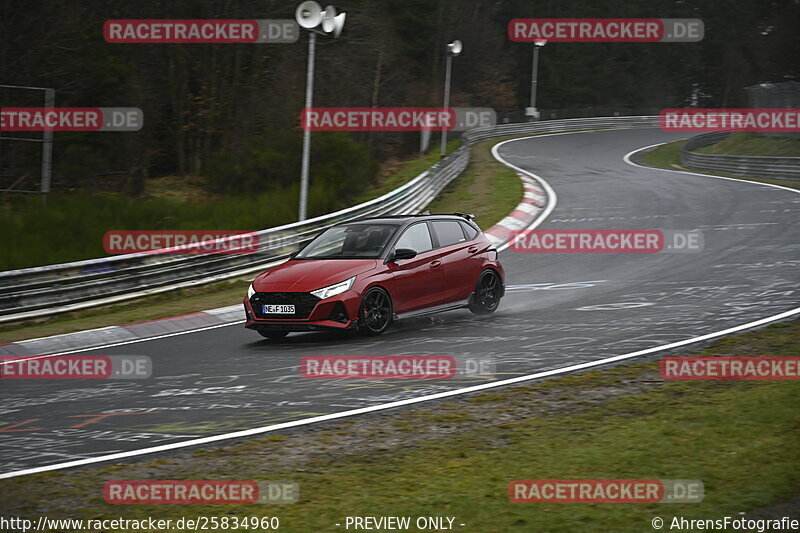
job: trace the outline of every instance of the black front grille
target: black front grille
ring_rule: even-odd
[[[309,293],[293,292],[275,292],[271,293],[257,293],[252,296],[250,301],[257,318],[270,319],[306,319],[310,315],[316,304],[321,299]],[[263,306],[266,304],[289,305],[295,305],[295,314],[263,314]]]

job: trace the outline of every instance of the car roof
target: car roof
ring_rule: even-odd
[[[424,220],[452,220],[471,221],[468,217],[473,215],[459,214],[408,214],[404,215],[390,215],[378,217],[363,218],[341,223],[338,225],[362,223],[367,222],[401,225],[406,223]]]

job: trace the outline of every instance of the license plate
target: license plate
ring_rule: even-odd
[[[295,314],[295,305],[284,305],[264,304],[263,307],[263,314]]]

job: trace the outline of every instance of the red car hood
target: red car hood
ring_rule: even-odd
[[[253,282],[254,288],[257,292],[308,292],[344,281],[353,276],[376,268],[378,261],[374,259],[343,259],[339,260],[291,260],[259,275]]]

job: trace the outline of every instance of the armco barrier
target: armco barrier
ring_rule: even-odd
[[[452,154],[404,185],[376,199],[339,211],[304,221],[258,231],[259,251],[252,254],[215,255],[129,254],[68,263],[0,272],[0,322],[32,318],[117,302],[151,294],[223,280],[244,277],[285,260],[292,251],[322,230],[339,222],[371,216],[419,212],[434,199],[449,182],[460,174],[469,164],[469,145],[489,138],[587,129],[653,127],[658,125],[658,116],[582,118],[511,124],[472,129],[462,136],[463,145]]]
[[[693,150],[720,142],[734,133],[731,132],[713,132],[695,136],[686,141],[682,146],[680,152],[680,159],[681,165],[688,168],[718,172],[735,175],[793,180],[800,180],[800,157],[743,156],[699,153]]]

